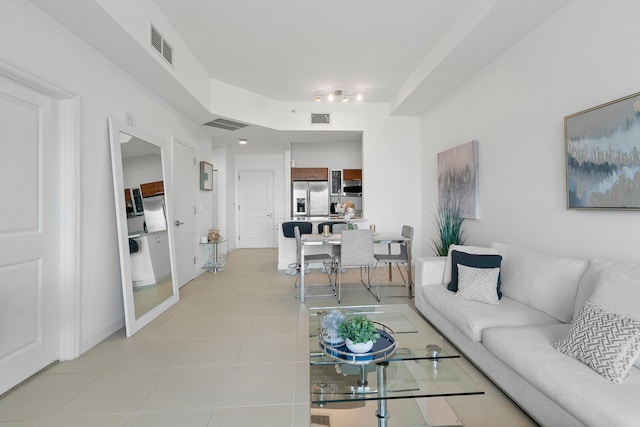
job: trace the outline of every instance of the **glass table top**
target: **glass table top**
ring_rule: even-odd
[[[475,383],[456,362],[460,355],[453,346],[449,343],[412,308],[407,305],[379,305],[374,306],[309,308],[310,384],[310,400],[312,408],[332,408],[347,404],[361,406],[356,403],[383,399],[387,401],[401,399],[479,394],[483,393]],[[398,350],[386,363],[384,381],[381,394],[379,383],[379,365],[375,363],[360,365],[345,363],[325,354],[319,344],[319,329],[321,314],[336,309],[347,315],[363,315],[392,329],[398,342]],[[433,345],[437,346],[437,357],[432,353]]]

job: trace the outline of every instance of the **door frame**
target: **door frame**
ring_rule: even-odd
[[[81,107],[80,98],[75,94],[39,78],[4,61],[0,61],[0,76],[36,91],[54,100],[56,113],[57,137],[61,148],[59,170],[60,190],[60,207],[58,213],[62,219],[60,223],[60,285],[58,290],[59,300],[59,340],[58,359],[62,361],[74,359],[80,355],[80,290],[79,281],[81,265],[81,182],[81,153],[80,149],[81,133]]]
[[[198,178],[197,174],[196,153],[196,147],[179,137],[173,136],[171,146],[171,178],[173,191],[171,195],[170,206],[172,214],[174,219],[179,219],[176,215],[176,211],[175,194],[177,193],[176,180],[176,174],[181,172],[176,170],[176,145],[179,144],[192,151],[193,156],[192,183],[194,190],[194,197],[192,201],[192,206],[194,210],[192,214],[193,227],[192,240],[193,256],[197,257],[197,249],[196,244],[198,237],[198,225],[199,217],[196,212],[198,204],[197,183]],[[178,288],[182,287],[194,279],[198,274],[196,268],[199,268],[194,263],[189,271],[189,279],[184,283],[178,283]],[[174,243],[173,248],[174,267],[176,270],[176,276],[178,276],[178,257],[174,254],[178,251],[177,244],[177,240],[175,230],[173,236]]]

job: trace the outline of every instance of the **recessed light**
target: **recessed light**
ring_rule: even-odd
[[[243,145],[247,144],[247,139],[241,138],[243,139],[239,139],[238,142],[239,144]]]

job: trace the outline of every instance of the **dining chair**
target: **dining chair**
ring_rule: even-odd
[[[411,285],[407,280],[400,266],[403,265],[407,269],[411,268],[411,262],[409,249],[412,243],[414,231],[414,227],[407,225],[403,225],[401,235],[406,238],[406,242],[400,244],[400,252],[396,254],[374,254],[376,261],[375,268],[377,268],[379,263],[383,263],[384,267],[381,278],[384,278],[387,267],[391,270],[393,266],[395,264],[403,280],[404,284],[402,287],[406,286],[407,284]],[[381,283],[376,283],[376,289],[378,296]],[[389,284],[383,286],[402,286],[400,285],[393,285]],[[391,271],[390,272],[390,279],[391,277]]]
[[[294,227],[294,234],[296,241],[296,246],[297,268],[298,272],[294,286],[297,287],[303,267],[307,273],[309,263],[323,263],[323,271],[327,276],[329,280],[329,284],[333,290],[331,294],[318,295],[316,294],[305,294],[305,297],[318,296],[336,296],[335,281],[335,277],[332,281],[332,275],[335,275],[334,261],[334,257],[327,253],[305,255],[304,264],[304,267],[301,262],[301,253],[302,245],[300,227]]]
[[[341,303],[341,285],[343,268],[350,267],[360,267],[360,280],[373,296],[380,300],[371,290],[371,269],[375,264],[373,237],[372,230],[343,230],[341,233],[341,256],[336,260],[337,268],[337,277],[338,287],[337,294],[338,302]],[[363,269],[366,277],[363,278]]]
[[[312,233],[313,227],[312,222],[300,221],[290,221],[282,223],[281,227],[283,234],[285,238],[295,239],[295,234],[294,229],[299,226],[301,234],[308,234]],[[289,263],[287,274],[290,275],[297,275],[299,272],[299,255],[295,262]]]
[[[341,234],[343,230],[347,229],[348,225],[348,223],[344,222],[338,222],[333,225],[332,230],[332,234]],[[332,254],[335,258],[339,258],[341,253],[341,245],[334,245],[332,248]],[[352,227],[357,230],[358,228],[357,224],[353,223],[352,222]],[[346,270],[342,269],[344,273],[344,271]]]
[[[344,222],[335,222],[332,228],[332,233],[339,234],[348,227],[348,223]],[[357,230],[359,226],[355,223],[350,224],[352,225],[353,229]]]
[[[329,227],[329,231],[330,233],[334,233],[333,229],[337,226],[335,225],[343,224],[347,225],[346,224],[345,222],[339,222],[334,221],[330,222],[327,222],[319,223],[317,228],[319,234],[322,234],[324,225],[328,225]]]

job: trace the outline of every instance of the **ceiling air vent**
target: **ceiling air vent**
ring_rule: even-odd
[[[249,125],[242,123],[233,121],[226,119],[219,118],[206,123],[204,125],[232,131],[243,128]]]
[[[330,114],[328,113],[311,113],[311,124],[330,124]]]
[[[173,65],[173,58],[172,53],[173,49],[164,38],[157,30],[152,24],[151,27],[151,44],[153,47],[168,63]]]

